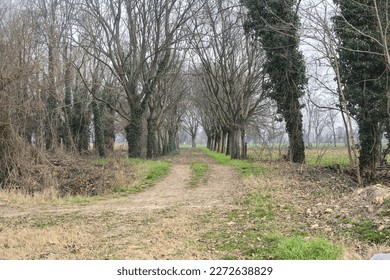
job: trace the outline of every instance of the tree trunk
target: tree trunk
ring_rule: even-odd
[[[148,118],[147,123],[148,134],[147,137],[147,158],[150,159],[151,159],[156,156],[156,149],[155,151],[156,145],[156,131],[157,129],[156,120],[152,118]]]
[[[221,152],[221,134],[220,132],[216,132],[215,143],[216,141],[215,151],[217,152]]]
[[[106,155],[105,145],[104,134],[104,110],[103,106],[100,105],[102,104],[97,104],[96,101],[93,101],[92,104],[94,119],[95,140],[95,144],[98,151],[100,157],[105,157]]]
[[[212,148],[212,140],[210,136],[207,136],[207,148],[211,150]]]
[[[157,133],[157,138],[155,150],[156,152],[156,156],[161,156],[162,154],[162,137],[160,132]]]
[[[226,153],[226,142],[227,132],[224,130],[223,129],[222,136],[222,140],[221,140],[222,142],[221,153]]]
[[[241,155],[241,159],[247,159],[247,145],[245,140],[246,134],[244,127],[241,131],[241,149],[242,147]]]
[[[355,164],[353,159],[351,146],[348,125],[345,114],[343,110],[341,110],[341,114],[344,125],[345,130],[346,144],[348,152],[349,163],[350,167],[354,167]],[[340,103],[341,105],[341,102]]]
[[[360,151],[359,161],[360,165],[360,169],[368,180],[371,180],[375,178],[376,168],[380,163],[381,157],[377,155],[381,154],[380,148],[381,146],[381,135],[378,123],[373,123],[365,118],[361,118],[358,122],[359,128],[365,131],[365,133],[359,133]]]
[[[54,148],[58,141],[58,136],[57,138],[58,133],[57,128],[58,130],[58,113],[56,112],[57,104],[56,95],[57,97],[56,90],[55,65],[55,52],[54,47],[50,42],[48,45],[48,87],[47,108],[47,112],[45,130],[45,135],[46,149],[50,150]]]
[[[217,151],[217,138],[215,137],[213,137],[213,146],[212,150],[215,151]]]
[[[241,130],[239,126],[237,125],[233,127],[231,131],[231,144],[230,142],[231,150],[231,159],[241,159],[240,146]]]
[[[64,101],[65,105],[64,112],[64,119],[63,128],[65,147],[69,150],[74,149],[75,145],[73,140],[72,129],[71,130],[73,117],[72,107],[73,109],[72,102],[72,78],[71,65],[70,60],[68,56],[68,49],[69,45],[65,43],[64,50],[64,56],[63,58],[65,62],[64,69],[64,81],[65,85],[64,87],[65,97]]]
[[[232,137],[232,133],[230,130],[227,134],[227,140],[226,149],[226,153],[224,153],[228,156],[231,155],[231,147]]]
[[[295,100],[291,102],[289,110],[284,111],[284,117],[286,124],[286,130],[288,134],[289,138],[289,160],[296,163],[303,163],[305,160],[305,149],[303,137],[302,122],[302,114],[300,110],[299,100]]]
[[[108,110],[105,115],[104,120],[105,118],[104,127],[104,131],[105,143],[106,149],[110,150],[114,150],[115,138],[115,114],[113,110]]]
[[[172,131],[169,131],[169,153],[176,152],[177,148],[176,150],[176,133]]]
[[[141,149],[142,151],[142,122],[144,111],[142,108],[137,108],[132,111],[130,124],[127,125],[125,129],[126,133],[126,137],[128,144],[128,157],[133,158],[141,158],[142,156]]]
[[[191,134],[192,146],[194,149],[196,146],[196,134],[192,133],[194,134]]]

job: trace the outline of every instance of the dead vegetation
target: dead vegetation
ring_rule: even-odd
[[[15,191],[33,197],[50,190],[55,193],[57,197],[72,196],[88,196],[103,195],[119,184],[124,184],[132,179],[131,172],[126,166],[118,161],[113,161],[107,164],[100,164],[93,160],[74,155],[70,156],[63,153],[58,152],[55,154],[48,154],[37,159],[37,154],[23,157],[19,156],[22,160],[15,161],[19,157],[14,157],[12,165],[8,170],[7,175],[2,182],[1,188],[6,191]],[[127,174],[127,180],[122,176],[125,171]]]

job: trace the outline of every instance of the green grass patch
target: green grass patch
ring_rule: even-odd
[[[141,192],[155,184],[169,172],[171,165],[170,161],[154,161],[139,159],[126,159],[124,162],[132,166],[136,166],[139,174],[141,172],[145,173],[137,183],[127,186],[123,186],[115,187],[113,190],[114,193],[129,194],[137,193]]]
[[[261,259],[268,260],[336,260],[341,258],[343,251],[342,247],[331,243],[323,238],[317,238],[309,239],[300,235],[289,237],[285,237],[273,232],[262,231],[255,228],[247,229],[239,234],[227,231],[213,232],[206,237],[215,241],[217,250],[225,252],[224,259],[242,259],[257,260]]]
[[[191,173],[190,187],[196,187],[201,183],[206,183],[206,177],[205,177],[209,170],[209,166],[207,164],[198,162],[195,162],[191,164],[191,169],[192,175]]]
[[[269,195],[265,195],[259,192],[255,192],[248,195],[246,198],[239,202],[241,209],[235,209],[226,214],[225,218],[219,223],[219,228],[209,233],[204,237],[219,251],[226,253],[223,259],[255,259],[278,260],[329,260],[340,259],[342,254],[342,247],[335,245],[320,237],[316,237],[310,238],[309,233],[302,231],[291,231],[287,237],[280,234],[278,229],[281,225],[275,224],[274,220],[275,212],[275,203]]]
[[[274,247],[270,251],[274,258],[280,260],[336,260],[340,258],[342,254],[342,247],[332,244],[326,240],[321,238],[309,239],[305,239],[301,237],[282,237],[277,239]]]
[[[212,158],[219,164],[224,165],[229,165],[234,166],[237,171],[242,175],[240,176],[254,176],[259,175],[265,172],[265,168],[256,163],[249,160],[232,160],[230,156],[227,156],[224,154],[212,151],[206,148],[202,148],[200,149]]]
[[[95,163],[100,165],[104,165],[109,163],[109,162],[113,160],[109,158],[100,158],[93,161],[95,162]]]
[[[189,149],[193,148],[192,145],[193,144],[180,144],[179,147],[180,145],[180,149]],[[196,147],[199,148],[204,148],[208,145],[204,144],[197,144]]]
[[[326,166],[338,164],[340,165],[347,166],[349,165],[349,159],[347,149],[335,148],[325,152],[322,156],[321,151],[317,151],[314,149],[306,149],[305,151],[306,159],[305,157],[306,164],[311,165],[321,165]]]
[[[383,204],[382,209],[379,213],[379,216],[386,217],[390,217],[390,199],[385,199],[384,203]]]
[[[306,164],[314,166],[319,165],[325,166],[339,164],[339,165],[348,166],[349,164],[348,150],[344,147],[332,147],[323,151],[324,147],[317,148],[305,149],[305,160]],[[266,161],[281,160],[281,156],[287,155],[288,151],[286,148],[279,149],[275,148],[251,147],[247,149],[249,158],[260,161]]]
[[[390,229],[388,229],[378,230],[378,227],[373,221],[369,220],[363,220],[361,221],[352,223],[353,227],[349,230],[352,234],[353,233],[357,234],[357,238],[362,241],[367,241],[377,245],[384,244],[389,244],[390,242]]]
[[[250,211],[246,211],[246,215],[244,216],[246,220],[251,219],[249,220],[260,222],[260,223],[265,220],[270,220],[273,218],[274,214],[274,207],[272,202],[270,196],[264,195],[260,193],[250,193],[246,199],[242,201],[242,204],[248,206],[249,210]]]

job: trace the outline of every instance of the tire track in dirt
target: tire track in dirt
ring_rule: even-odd
[[[100,201],[86,205],[57,206],[47,205],[26,207],[22,205],[17,206],[7,205],[0,205],[0,216],[5,217],[14,217],[30,215],[61,214],[75,212],[82,214],[97,214],[108,211],[120,213],[140,212],[165,208],[179,205],[184,207],[197,208],[202,208],[223,207],[233,198],[238,186],[238,176],[233,167],[218,165],[210,158],[198,149],[186,149],[183,153],[173,158],[173,164],[169,173],[165,178],[154,186],[141,193],[130,195],[125,197]],[[189,183],[191,176],[190,164],[193,162],[203,162],[208,164],[210,168],[207,179],[207,183],[194,188],[189,188]]]

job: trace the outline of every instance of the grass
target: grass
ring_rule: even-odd
[[[200,149],[212,158],[219,164],[224,165],[229,165],[234,166],[237,171],[244,177],[249,176],[254,176],[259,175],[265,172],[265,168],[256,163],[249,160],[232,160],[229,155],[228,157],[224,154],[212,151],[206,148],[202,148]]]
[[[246,216],[246,218],[251,220],[260,222],[260,223],[266,219],[271,220],[273,217],[275,213],[274,211],[274,207],[272,202],[270,196],[265,195],[260,193],[250,193],[246,199],[242,201],[242,204],[250,208],[250,211],[247,211]]]
[[[332,165],[337,164],[345,166],[349,165],[348,150],[344,147],[332,147],[324,152],[321,148],[317,149],[314,148],[305,150],[306,164],[313,166],[316,165]],[[261,161],[274,160],[279,160],[280,158],[279,150],[275,148],[267,149],[262,149],[257,147],[252,147],[248,149],[248,154],[250,158]],[[288,150],[284,148],[281,151],[281,155],[286,155]],[[322,156],[322,151],[324,153]]]
[[[61,202],[63,202],[66,204],[77,204],[84,205],[95,202],[100,201],[105,199],[104,196],[100,195],[92,196],[87,196],[78,195],[74,196],[68,196],[61,198],[57,199]]]
[[[171,165],[170,161],[154,161],[139,159],[124,159],[123,162],[133,167],[136,167],[136,173],[144,173],[139,180],[135,183],[130,185],[126,185],[115,187],[113,190],[114,193],[128,194],[139,193],[152,186],[156,183],[169,172]]]
[[[274,259],[285,260],[332,260],[339,259],[342,254],[342,249],[340,246],[334,245],[330,243],[326,240],[321,238],[316,238],[311,240],[307,240],[301,237],[280,237],[277,241],[276,245],[273,249],[273,253]]]
[[[195,162],[191,164],[191,171],[192,171],[190,183],[190,187],[197,187],[201,182],[204,183],[206,182],[206,177],[205,177],[209,170],[209,166],[207,164],[198,162]]]
[[[378,228],[376,224],[371,220],[361,220],[363,221],[354,222],[352,223],[353,227],[349,230],[351,232],[349,233],[357,234],[357,238],[362,241],[367,241],[374,244],[378,245],[389,244],[390,240],[390,229],[388,229],[378,230]]]
[[[228,229],[211,232],[208,236],[216,245],[216,249],[226,253],[223,259],[259,259],[282,260],[331,260],[340,259],[342,254],[342,248],[329,242],[323,238],[316,238],[308,239],[305,234],[300,233],[295,236],[283,236],[275,231],[272,226],[272,219],[274,215],[273,204],[269,197],[259,194],[251,194],[248,199],[243,202],[248,208],[243,211],[234,210],[228,214],[228,218],[229,222],[227,224],[234,227]]]
[[[325,166],[338,164],[340,165],[347,166],[349,165],[349,161],[347,149],[343,148],[333,148],[325,152],[321,158],[319,158],[319,152],[315,149],[307,149],[305,150],[306,158],[306,164],[311,165],[323,165]]]
[[[220,224],[220,228],[208,233],[205,238],[209,240],[217,250],[225,253],[224,259],[256,259],[279,260],[333,260],[341,258],[343,251],[342,247],[331,243],[322,237],[309,237],[309,233],[303,232],[295,232],[291,231],[288,235],[282,235],[279,228],[281,225],[275,224],[274,220],[275,212],[275,203],[270,197],[259,192],[255,192],[248,195],[246,198],[239,202],[241,209],[235,209],[229,212]]]
[[[192,148],[192,144],[180,144],[180,148]],[[196,147],[199,148],[205,148],[206,146],[206,144],[197,144]]]
[[[380,216],[385,217],[390,217],[390,199],[385,199],[383,204],[382,209],[379,213]]]

